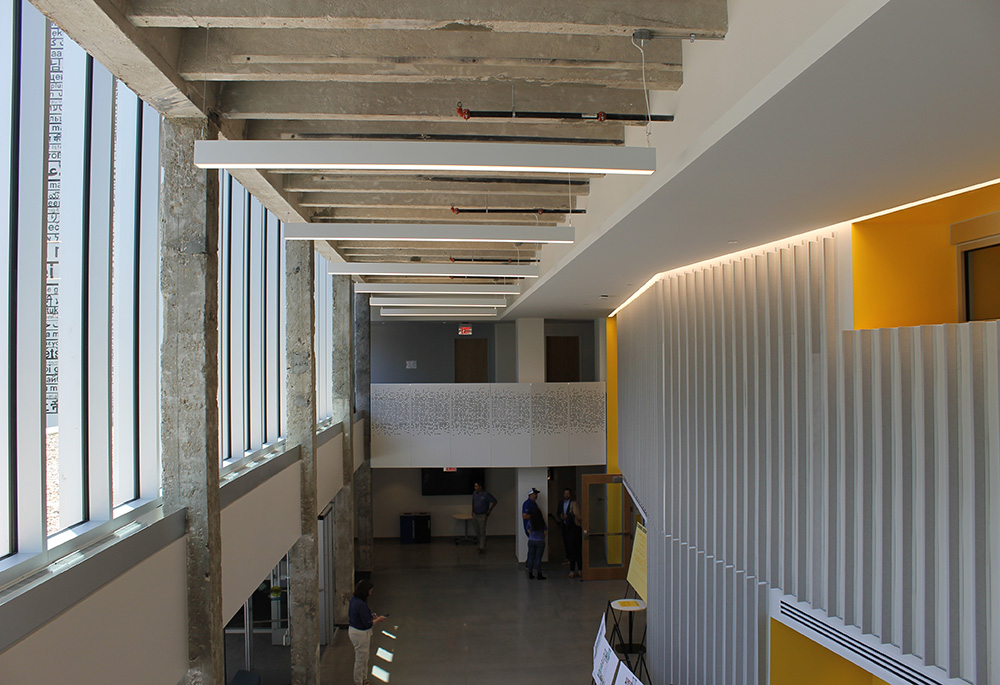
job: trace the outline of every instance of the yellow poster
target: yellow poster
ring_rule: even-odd
[[[647,597],[647,530],[641,523],[637,522],[632,549],[632,553],[627,576],[627,580],[639,597],[645,601]]]

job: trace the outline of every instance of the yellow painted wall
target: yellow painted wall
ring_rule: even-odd
[[[854,299],[854,324],[856,329],[908,326],[959,322],[959,278],[957,249],[951,242],[950,225],[1000,211],[1000,184],[902,210],[856,224],[852,228],[852,260]]]
[[[618,364],[617,341],[617,318],[609,317],[606,324],[606,345],[607,355],[606,364],[607,380],[606,384],[607,400],[607,473],[621,473],[618,463]]]
[[[771,638],[770,685],[887,685],[884,681],[794,630],[771,618]]]
[[[854,290],[854,323],[856,329],[863,329],[948,323],[957,323],[959,319],[957,253],[950,241],[949,225],[879,224],[868,225],[854,224],[852,235]]]

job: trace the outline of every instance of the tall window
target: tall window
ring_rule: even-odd
[[[333,331],[334,277],[329,274],[328,261],[317,253],[315,257],[315,283],[314,287],[315,309],[315,345],[317,393],[317,421],[321,424],[329,420],[340,421],[342,417],[338,415],[342,410],[334,400],[333,375]]]
[[[0,201],[0,390],[0,572],[36,556],[115,517],[116,507],[156,498],[159,493],[158,379],[160,326],[158,284],[158,177],[159,117],[27,2],[6,3],[0,25]]]
[[[242,458],[276,443],[285,432],[284,400],[285,372],[284,318],[285,256],[282,224],[226,172],[220,173],[220,393],[221,457],[223,461]]]

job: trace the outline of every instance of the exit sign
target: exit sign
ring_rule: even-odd
[[[443,467],[443,471],[446,472],[457,472],[457,468],[455,467]]]
[[[472,335],[472,326],[459,326],[458,331],[459,336],[468,336]]]

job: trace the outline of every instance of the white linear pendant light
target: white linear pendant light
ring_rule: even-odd
[[[519,295],[521,291],[519,283],[507,284],[443,283],[370,283],[359,282],[355,284],[355,292],[369,294],[433,295]]]
[[[503,308],[507,306],[505,297],[435,297],[431,296],[411,297],[372,296],[369,302],[371,307],[480,307]]]
[[[329,263],[327,273],[336,275],[412,276],[461,277],[508,278],[537,278],[539,274],[537,265],[490,264],[462,262],[439,264],[417,262],[391,263],[378,262],[374,263],[346,262],[342,263]]]
[[[468,225],[456,224],[399,224],[343,223],[314,224],[310,223],[291,223],[285,225],[285,238],[295,240],[344,240],[377,241],[448,242],[554,243],[570,244],[574,242],[575,229],[571,226]]]
[[[312,141],[290,140],[264,141],[195,141],[195,166],[206,168],[385,170],[459,172],[517,172],[648,175],[655,172],[655,148],[578,145],[411,141]]]
[[[381,316],[386,317],[432,317],[436,318],[447,317],[467,318],[476,317],[496,317],[497,309],[479,308],[469,308],[465,309],[459,308],[411,308],[383,308],[379,310]]]

